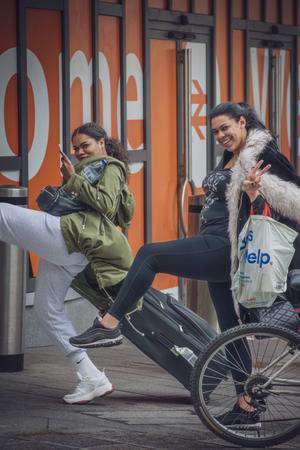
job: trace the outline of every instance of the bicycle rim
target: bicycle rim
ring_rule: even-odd
[[[299,372],[300,366],[299,335],[282,328],[257,325],[247,325],[238,327],[221,334],[215,339],[196,363],[192,375],[192,385],[191,390],[194,407],[201,420],[215,433],[220,437],[236,444],[244,446],[261,447],[283,443],[294,437],[300,430],[300,391]],[[259,411],[259,423],[248,423],[238,424],[238,420],[234,420],[231,425],[224,425],[224,414],[228,413],[237,401],[237,392],[242,392],[246,399],[250,400],[251,407]],[[241,359],[240,354],[245,355]]]

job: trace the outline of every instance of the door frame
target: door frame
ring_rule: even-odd
[[[233,31],[239,30],[244,32],[244,56],[245,66],[244,89],[244,98],[247,103],[249,100],[249,91],[250,87],[249,74],[250,53],[249,48],[255,46],[273,48],[287,48],[284,46],[291,46],[291,57],[291,156],[296,172],[298,169],[298,144],[297,127],[298,105],[298,63],[297,59],[298,49],[298,41],[299,27],[294,25],[276,24],[259,21],[249,20],[249,5],[247,1],[244,14],[245,19],[234,18],[232,4],[229,10],[229,99],[233,99]]]
[[[247,102],[249,98],[250,88],[249,72],[250,62],[250,48],[256,48],[274,50],[289,50],[291,53],[291,72],[290,95],[290,115],[291,119],[290,128],[291,144],[290,142],[291,152],[291,161],[297,171],[298,159],[298,154],[297,143],[298,139],[297,134],[297,128],[296,121],[292,119],[297,116],[297,89],[296,68],[297,64],[296,53],[293,36],[273,36],[263,33],[251,32],[253,33],[249,33],[248,42],[248,50],[247,54],[248,62],[248,71],[246,75],[247,90],[246,91],[248,95]],[[272,90],[272,81],[270,76],[269,81],[269,120],[271,132],[273,127],[273,122],[271,110],[274,98],[274,93]],[[272,53],[270,50],[269,55],[269,63],[271,68],[271,61]]]
[[[205,43],[207,46],[206,59],[206,72],[207,88],[206,92],[207,104],[207,111],[215,104],[216,93],[215,72],[216,72],[215,53],[214,17],[211,15],[204,15],[167,10],[160,10],[152,8],[145,8],[144,12],[145,24],[145,34],[144,63],[145,71],[144,76],[145,98],[145,147],[148,153],[147,162],[148,169],[145,173],[145,236],[146,242],[152,242],[152,197],[151,192],[152,188],[151,175],[151,155],[150,86],[150,51],[151,39],[171,40],[176,42],[177,55],[179,54],[180,46],[180,42],[194,42]],[[179,187],[184,171],[184,155],[182,151],[184,147],[184,136],[182,127],[180,121],[183,115],[183,65],[177,62],[177,151],[178,165],[177,178]],[[206,150],[207,162],[207,171],[211,170],[215,164],[215,144],[212,136],[210,132],[210,125],[207,121],[207,146]]]

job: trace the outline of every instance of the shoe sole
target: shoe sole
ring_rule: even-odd
[[[100,395],[97,395],[92,398],[93,399],[87,400],[83,400],[75,402],[67,402],[67,401],[63,399],[63,401],[65,404],[72,405],[82,405],[87,404],[98,398],[102,398],[111,394],[116,390],[114,389],[116,389],[114,385],[112,385],[112,389],[111,389]]]
[[[71,341],[71,345],[75,347],[82,348],[89,348],[108,347],[122,344],[123,336],[119,336],[118,338],[112,339],[106,339],[99,341],[98,341],[91,343],[80,344],[72,343]]]

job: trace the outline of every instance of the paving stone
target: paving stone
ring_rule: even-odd
[[[25,351],[25,370],[18,373],[0,373],[0,450],[62,450],[66,449],[95,450],[152,450],[223,450],[238,448],[217,437],[206,428],[194,412],[189,392],[184,388],[170,375],[151,361],[131,344],[126,341],[120,346],[109,349],[94,349],[88,353],[99,368],[106,367],[106,373],[118,389],[111,395],[97,400],[87,405],[65,405],[60,398],[76,384],[70,367],[55,347],[33,348]],[[278,450],[297,450],[300,446],[300,435],[292,441],[274,448]]]

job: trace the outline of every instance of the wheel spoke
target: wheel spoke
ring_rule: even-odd
[[[274,445],[285,442],[300,432],[300,384],[297,379],[300,366],[300,352],[293,352],[300,344],[299,336],[282,328],[250,325],[245,325],[221,334],[210,346],[196,363],[193,370],[192,385],[192,397],[196,412],[208,427],[217,434],[225,439],[238,445],[261,446]],[[232,410],[237,401],[238,396],[243,394],[250,406],[245,406],[249,412],[241,411],[236,407]]]

